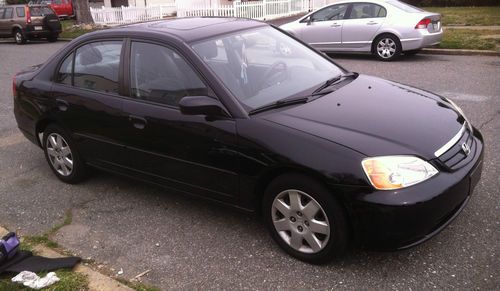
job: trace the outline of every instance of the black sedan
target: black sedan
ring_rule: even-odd
[[[74,40],[45,63],[18,73],[14,79],[14,110],[19,128],[27,138],[43,149],[50,168],[61,181],[68,183],[80,182],[91,168],[97,168],[262,214],[272,236],[285,251],[302,260],[314,263],[325,262],[344,253],[348,247],[355,245],[381,249],[403,249],[425,241],[447,226],[466,205],[482,172],[483,138],[452,101],[423,90],[369,76],[346,71],[327,57],[276,28],[261,22],[241,19],[207,18],[185,18],[132,25],[91,33]]]

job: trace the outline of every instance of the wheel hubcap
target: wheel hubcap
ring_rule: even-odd
[[[21,42],[22,38],[22,36],[20,32],[17,32],[15,35],[15,37],[17,42]]]
[[[377,52],[380,57],[385,58],[389,58],[393,56],[395,54],[396,50],[396,44],[392,39],[388,38],[383,38],[385,39],[381,39],[377,45]]]
[[[71,175],[73,168],[73,158],[72,153],[68,144],[62,136],[56,133],[51,133],[47,139],[46,146],[47,152],[50,162],[53,167],[59,174],[63,176],[67,176]]]
[[[306,193],[298,190],[287,190],[278,194],[274,200],[272,206],[272,218],[275,229],[283,240],[294,249],[300,252],[307,253],[316,253],[322,250],[328,242],[330,237],[330,226],[329,221],[322,207],[316,200]]]

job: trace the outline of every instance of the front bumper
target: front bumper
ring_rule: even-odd
[[[365,193],[356,194],[351,202],[350,214],[353,219],[355,233],[362,246],[382,250],[405,249],[421,243],[429,239],[438,233],[454,220],[465,206],[469,200],[474,188],[480,179],[483,161],[483,141],[480,132],[475,130],[474,137],[477,147],[473,157],[468,164],[453,172],[442,171],[437,175],[427,181],[404,189],[393,191],[382,191],[372,190]]]
[[[418,32],[418,37],[404,38],[401,39],[402,50],[405,51],[411,50],[415,50],[431,46],[436,45],[440,43],[443,37],[443,31],[442,28],[439,32],[431,33],[425,30]]]

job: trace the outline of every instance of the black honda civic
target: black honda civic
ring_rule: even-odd
[[[352,246],[380,249],[405,249],[429,239],[449,224],[465,207],[481,174],[483,151],[483,137],[451,100],[417,88],[345,70],[327,57],[276,28],[257,21],[227,18],[181,18],[120,27],[87,34],[69,43],[46,62],[16,74],[13,83],[15,116],[20,129],[28,139],[43,149],[50,168],[59,179],[67,183],[79,183],[93,167],[261,214],[275,241],[292,256],[311,263],[322,263],[339,256]]]

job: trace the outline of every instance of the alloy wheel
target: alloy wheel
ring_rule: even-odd
[[[274,227],[281,238],[292,248],[297,251],[304,253],[317,253],[324,249],[330,238],[330,223],[323,208],[316,200],[306,193],[298,190],[285,190],[278,194],[275,198],[272,204],[272,220]]]
[[[64,138],[60,135],[56,133],[52,133],[47,137],[46,147],[47,153],[51,164],[56,171],[61,175],[66,177],[72,174],[73,170],[73,165],[74,159],[70,148],[68,144]]]
[[[15,34],[15,39],[17,43],[21,43],[23,39],[23,37],[20,31],[17,31]]]
[[[396,48],[396,43],[390,38],[383,38],[378,42],[377,47],[377,53],[381,58],[388,59],[392,57],[393,57],[396,52],[397,46]]]

